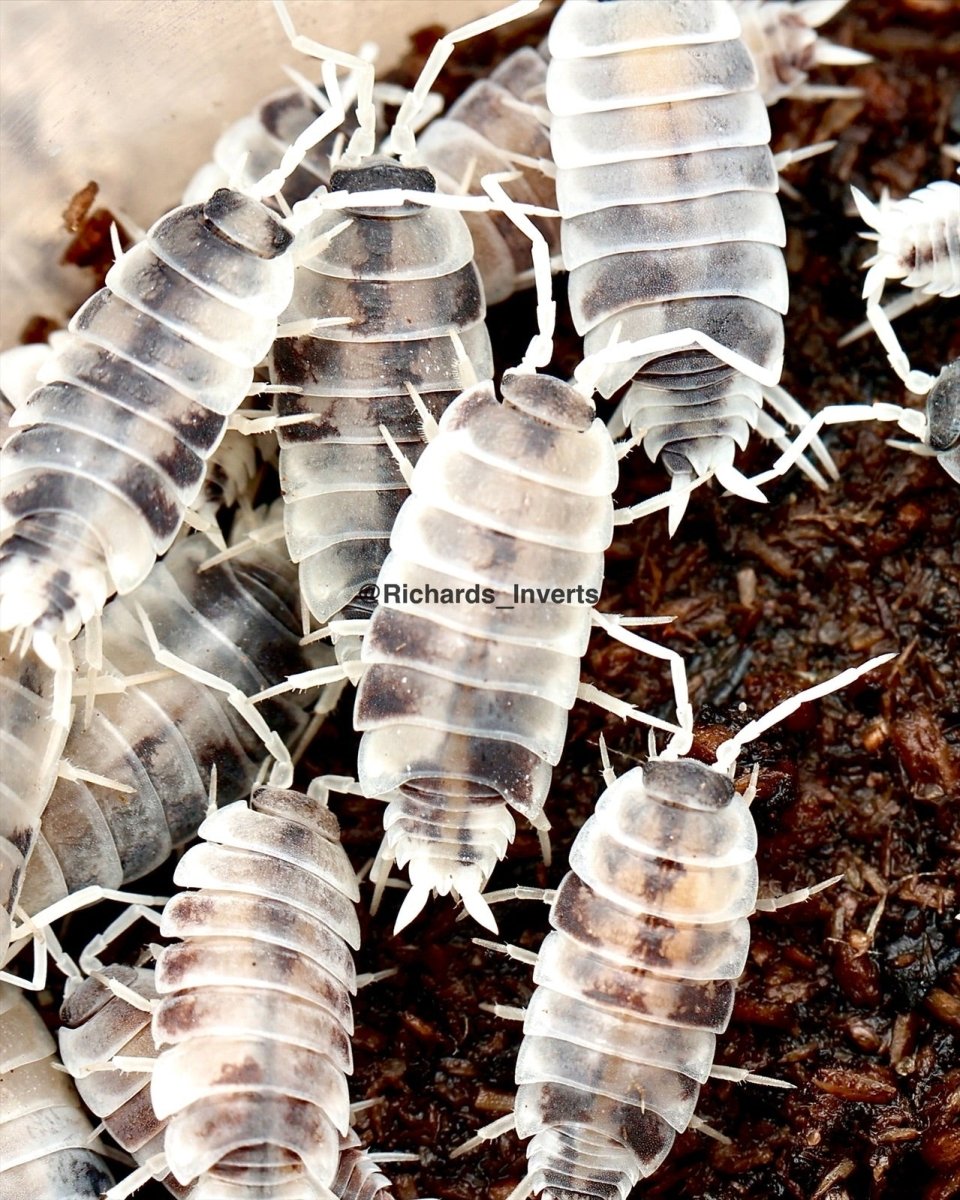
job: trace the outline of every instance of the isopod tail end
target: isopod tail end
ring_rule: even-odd
[[[461,899],[465,908],[476,921],[490,932],[499,933],[498,927],[491,908],[480,892],[467,889],[461,893]]]
[[[395,921],[394,928],[394,934],[398,934],[410,924],[421,912],[429,898],[431,889],[422,885],[413,885],[404,899]]]

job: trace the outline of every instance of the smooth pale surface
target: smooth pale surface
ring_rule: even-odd
[[[89,293],[89,272],[58,265],[68,239],[60,216],[73,195],[92,179],[101,185],[97,202],[145,227],[179,202],[181,191],[195,170],[210,157],[217,136],[268,94],[289,85],[282,65],[292,65],[311,78],[320,78],[316,64],[290,48],[270,0],[5,0],[0,6],[0,253],[0,346],[13,345],[28,318],[38,313],[64,322]],[[287,0],[297,31],[353,53],[365,39],[379,43],[378,74],[392,66],[407,48],[406,34],[437,20],[452,28],[505,6],[502,0]],[[454,53],[469,56],[468,43]]]

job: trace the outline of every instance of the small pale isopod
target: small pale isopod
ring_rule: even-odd
[[[817,65],[858,65],[871,61],[870,55],[833,43],[817,34],[817,30],[843,9],[849,0],[731,0],[740,19],[742,36],[757,66],[760,92],[768,106],[786,98],[817,100],[840,99],[861,94],[858,88],[808,83],[809,71]]]
[[[106,286],[79,309],[43,376],[47,380],[16,413],[12,423],[19,428],[3,449],[3,514],[7,535],[0,554],[0,629],[28,628],[48,656],[57,656],[55,641],[72,638],[114,591],[128,592],[144,580],[156,557],[170,548],[186,509],[201,487],[206,459],[221,439],[228,415],[239,405],[251,383],[253,369],[269,348],[293,285],[292,234],[264,205],[237,192],[221,191],[204,204],[174,209],[153,226],[145,241],[125,253],[108,274]]]
[[[298,389],[276,397],[287,546],[300,571],[301,589],[312,614],[323,625],[338,614],[369,616],[369,606],[356,599],[364,586],[374,583],[387,549],[387,538],[408,489],[381,427],[385,427],[407,457],[415,459],[423,443],[421,419],[405,385],[412,384],[438,415],[470,379],[492,376],[493,365],[480,280],[475,269],[471,236],[460,212],[405,203],[329,211],[305,229],[303,238],[322,247],[298,265],[293,301],[284,321],[324,314],[347,318],[349,323],[275,341],[270,358],[271,381]],[[360,167],[337,170],[330,187],[353,194],[395,187],[429,196],[436,186],[428,171],[376,159]]]
[[[276,1189],[276,1195],[325,1195],[338,1170],[340,1140],[351,1128],[346,1076],[352,1069],[350,1038],[353,1028],[351,999],[357,981],[350,947],[359,947],[359,926],[354,906],[359,894],[353,870],[339,842],[339,828],[323,799],[261,787],[250,800],[224,808],[209,816],[199,832],[204,841],[187,852],[174,872],[177,885],[198,890],[181,892],[165,908],[160,932],[183,940],[161,951],[155,983],[161,997],[153,1018],[154,1041],[163,1048],[152,1073],[151,1096],[156,1117],[167,1122],[163,1151],[170,1171],[183,1184],[202,1177],[216,1194],[217,1181]]]
[[[56,1045],[39,1014],[20,990],[8,984],[0,984],[0,1193],[11,1200],[97,1200],[113,1182],[91,1124],[67,1075],[56,1067]]]
[[[732,464],[754,429],[786,448],[781,426],[762,409],[764,401],[795,425],[808,416],[778,385],[784,349],[783,316],[788,306],[784,224],[777,197],[777,174],[769,147],[770,127],[751,57],[739,34],[737,14],[726,0],[632,3],[628,0],[566,0],[551,26],[547,90],[565,266],[570,272],[570,308],[589,357],[619,339],[598,388],[606,397],[637,376],[623,403],[620,419],[639,438],[652,461],[660,456],[672,476],[671,527],[679,523],[693,482],[714,475],[729,490],[757,501],[763,496]]]
[[[623,1200],[639,1180],[652,1174],[668,1154],[676,1135],[691,1125],[700,1087],[709,1078],[750,1079],[748,1070],[714,1067],[715,1036],[725,1030],[732,1011],[736,980],[744,968],[750,941],[748,917],[757,906],[756,832],[746,798],[736,793],[730,778],[742,747],[805,702],[844,686],[895,656],[883,655],[793,697],[720,746],[714,768],[680,756],[691,744],[685,734],[658,757],[616,779],[606,770],[608,786],[572,845],[569,872],[549,899],[552,930],[536,955],[509,947],[514,956],[535,963],[533,996],[524,1011],[501,1013],[524,1019],[524,1033],[516,1068],[517,1093],[514,1114],[484,1129],[478,1139],[496,1136],[511,1128],[529,1141],[528,1174],[508,1198],[515,1200],[542,1193],[551,1198],[588,1196]],[[808,897],[815,888],[761,903],[768,910]]]
[[[562,752],[569,709],[577,696],[581,659],[589,638],[592,610],[603,580],[603,552],[612,538],[617,463],[612,443],[587,396],[554,378],[507,372],[500,404],[490,383],[466,391],[446,413],[413,475],[412,494],[399,513],[379,582],[380,601],[363,644],[364,675],[356,698],[355,727],[363,731],[358,770],[364,792],[387,800],[385,839],[374,874],[408,864],[412,886],[397,921],[400,928],[417,914],[431,891],[459,896],[476,918],[489,927],[492,920],[479,893],[515,835],[511,808],[544,829],[543,808],[552,771]],[[518,603],[514,587],[549,593],[558,581],[571,590],[571,603]]]
[[[863,287],[863,295],[867,302],[867,318],[886,350],[892,367],[910,391],[925,395],[933,385],[936,377],[912,368],[889,319],[936,296],[953,297],[960,295],[960,185],[951,181],[938,181],[918,190],[901,200],[893,201],[884,193],[878,206],[854,187],[853,194],[859,213],[876,233],[862,235],[877,242],[877,252],[867,263],[868,270]],[[885,286],[888,280],[897,280],[914,291],[899,304],[895,301],[889,312],[884,310],[881,303]]]

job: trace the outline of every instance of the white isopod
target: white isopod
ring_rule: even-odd
[[[803,424],[808,416],[778,385],[784,349],[783,316],[788,304],[784,223],[777,197],[777,172],[769,149],[770,127],[751,57],[739,34],[738,16],[727,0],[654,0],[640,5],[627,0],[566,0],[551,26],[547,90],[565,266],[570,272],[570,308],[589,357],[620,340],[597,387],[607,397],[636,376],[619,416],[641,441],[651,461],[661,456],[672,477],[671,528],[680,521],[693,482],[714,475],[730,490],[758,501],[764,497],[732,464],[754,429],[785,447],[783,429],[762,407],[764,400],[791,424]],[[813,447],[832,470],[828,455],[816,441]]]
[[[513,52],[484,79],[472,84],[444,115],[431,122],[417,139],[419,160],[431,170],[443,192],[482,194],[480,181],[484,175],[508,172],[518,167],[523,176],[508,186],[514,200],[555,209],[556,191],[549,165],[552,161],[543,105],[547,70],[543,56],[528,46]],[[521,284],[532,284],[529,240],[505,214],[494,212],[464,214],[474,241],[477,268],[480,274],[487,303],[496,304],[513,294]],[[548,241],[551,255],[559,254],[559,221],[555,218],[540,218],[536,222]],[[537,170],[537,162],[545,164],[547,170]]]
[[[927,394],[937,377],[912,368],[889,319],[936,296],[953,297],[960,295],[960,185],[951,181],[937,181],[894,202],[885,192],[878,205],[854,187],[852,191],[859,213],[876,233],[862,235],[877,242],[877,252],[867,263],[868,270],[863,287],[863,295],[867,302],[867,318],[883,345],[893,368],[908,389],[918,394]],[[897,280],[913,291],[884,310],[881,301],[888,280]],[[855,331],[843,341],[850,341],[860,331]]]
[[[859,65],[872,61],[870,55],[833,43],[817,34],[817,30],[844,8],[849,0],[731,0],[740,19],[742,36],[757,66],[760,92],[768,106],[786,98],[817,100],[840,99],[861,94],[859,88],[808,83],[809,71],[817,65]]]
[[[247,795],[265,757],[262,737],[229,702],[229,696],[198,679],[159,669],[136,608],[145,611],[163,648],[238,697],[288,673],[326,660],[298,643],[300,627],[295,571],[284,554],[272,545],[249,545],[241,555],[201,573],[197,567],[212,551],[206,537],[182,539],[133,594],[111,601],[103,616],[104,677],[95,682],[101,689],[117,681],[122,690],[100,693],[90,713],[77,712],[64,749],[65,765],[48,804],[20,903],[33,914],[88,885],[114,889],[151,871],[195,834],[206,812],[212,768],[216,767],[218,799],[225,804]],[[263,719],[279,738],[292,744],[303,733],[309,717],[300,698],[284,697],[263,711]]]
[[[708,1078],[754,1079],[747,1070],[713,1066],[715,1042],[731,1017],[736,981],[745,964],[750,940],[749,916],[757,907],[770,910],[805,898],[827,884],[757,904],[757,837],[747,798],[736,793],[730,778],[742,747],[803,703],[833,691],[896,656],[884,655],[792,697],[721,745],[713,768],[681,756],[691,744],[684,734],[662,754],[616,780],[608,766],[605,791],[572,845],[569,872],[549,899],[552,930],[536,955],[511,947],[506,952],[534,964],[534,992],[525,1010],[499,1010],[501,1015],[523,1018],[524,1032],[516,1068],[517,1093],[514,1114],[489,1126],[457,1153],[513,1128],[529,1142],[527,1175],[507,1200],[545,1193],[552,1200],[588,1196],[604,1200],[625,1200],[638,1180],[652,1174],[667,1155],[677,1134],[691,1125],[700,1087]]]
[[[39,1015],[19,988],[0,983],[0,1194],[12,1200],[97,1200],[114,1181],[101,1156],[102,1148],[70,1080],[56,1065],[56,1044]]]
[[[222,1185],[244,1186],[244,1195],[330,1200],[328,1189],[338,1170],[340,1139],[350,1131],[350,1108],[346,1077],[351,1070],[352,994],[357,984],[351,948],[359,947],[360,933],[354,905],[360,894],[353,871],[339,841],[339,829],[323,798],[260,787],[248,805],[242,802],[214,812],[199,830],[205,842],[190,849],[177,866],[175,883],[198,890],[181,892],[165,908],[160,932],[183,940],[161,951],[155,982],[161,997],[153,1018],[154,1040],[162,1049],[153,1072],[151,1094],[155,1115],[166,1123],[164,1155],[170,1171],[182,1183],[198,1180],[196,1198],[222,1194]]]
[[[339,616],[366,619],[372,607],[361,592],[373,585],[387,551],[389,533],[408,488],[395,458],[396,445],[413,461],[423,446],[422,420],[410,393],[415,390],[435,416],[469,383],[493,376],[492,354],[470,232],[458,208],[490,204],[475,197],[440,197],[431,171],[418,165],[413,123],[427,90],[456,42],[537,6],[529,0],[455,31],[439,42],[398,116],[388,143],[389,159],[373,156],[374,130],[366,113],[331,180],[330,205],[319,200],[320,215],[302,231],[303,245],[286,324],[322,317],[332,322],[300,336],[279,337],[270,356],[271,383],[297,389],[277,396],[281,483],[286,504],[285,525],[289,553],[300,566],[301,588],[310,611],[322,625]],[[357,637],[340,639],[337,654],[345,661],[358,656]],[[328,51],[287,29],[293,44],[322,56]]]
[[[189,1200],[198,1196],[198,1186],[181,1184],[167,1171],[162,1149],[167,1122],[156,1117],[150,1095],[152,1064],[158,1053],[152,1034],[152,1014],[159,1000],[153,969],[111,966],[80,984],[67,998],[61,1010],[60,1049],[64,1064],[74,1077],[77,1088],[87,1107],[102,1120],[107,1133],[143,1168],[107,1194],[107,1200],[117,1200],[132,1193],[154,1170],[168,1192]],[[337,1200],[391,1200],[390,1183],[352,1130],[340,1140],[339,1167],[330,1188]],[[200,1014],[201,1007],[187,1005],[180,1010],[189,1020]],[[135,1060],[141,1060],[144,1070],[133,1070]],[[311,1200],[322,1200],[318,1193],[310,1192]]]
[[[7,538],[0,552],[0,629],[29,628],[45,657],[58,658],[56,640],[71,639],[115,591],[128,592],[144,580],[157,556],[168,549],[202,483],[206,459],[219,442],[229,416],[250,387],[253,369],[269,348],[292,288],[291,233],[262,203],[225,189],[203,204],[175,209],[155,224],[145,240],[124,254],[108,274],[106,286],[81,307],[44,373],[45,382],[12,418],[17,430],[3,449],[3,510]]]

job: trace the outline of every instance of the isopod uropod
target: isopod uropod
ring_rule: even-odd
[[[881,302],[887,280],[897,280],[914,291],[900,304],[894,302],[889,312],[900,313],[935,296],[950,297],[960,295],[960,185],[951,181],[937,181],[895,202],[885,193],[877,205],[856,188],[852,189],[858,212],[875,232],[863,236],[877,243],[877,252],[867,263],[868,270],[863,287],[863,295],[867,302],[867,318],[883,345],[893,368],[910,391],[925,395],[933,385],[936,377],[912,368]]]
[[[817,30],[844,8],[847,0],[732,0],[740,19],[743,38],[757,66],[760,91],[768,107],[784,98],[816,99],[836,99],[859,95],[858,88],[808,83],[809,70],[816,65],[858,65],[871,61],[870,55],[831,42],[817,34]]]

